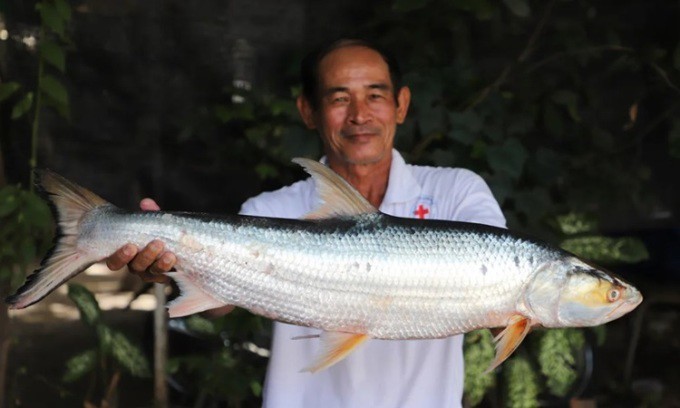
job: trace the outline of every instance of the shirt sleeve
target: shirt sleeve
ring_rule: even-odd
[[[472,171],[460,169],[455,181],[457,188],[454,189],[455,199],[453,200],[456,204],[451,210],[451,216],[453,220],[484,224],[502,228],[506,228],[506,220],[498,204],[486,182],[478,175]]]

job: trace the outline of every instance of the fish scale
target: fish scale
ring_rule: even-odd
[[[397,339],[441,338],[485,327],[506,327],[497,339],[497,355],[490,368],[497,366],[513,352],[532,326],[575,327],[598,325],[614,319],[634,309],[643,299],[634,287],[582,261],[566,251],[498,228],[463,222],[403,219],[379,213],[345,181],[320,163],[297,159],[316,180],[321,206],[303,220],[161,212],[126,212],[113,206],[91,192],[49,171],[38,177],[58,219],[58,232],[53,250],[45,256],[40,267],[8,301],[11,308],[28,307],[92,264],[105,259],[128,242],[141,247],[158,238],[177,256],[176,272],[167,274],[178,283],[182,295],[168,305],[171,318],[234,304],[271,319],[321,329],[322,354],[308,369],[312,372],[334,364],[368,338]]]
[[[329,226],[315,221],[262,219],[255,221],[248,217],[228,217],[220,221],[179,214],[140,213],[130,214],[105,209],[99,214],[91,214],[82,227],[91,234],[80,237],[91,248],[93,257],[104,257],[129,241],[143,247],[150,239],[161,239],[178,258],[178,268],[189,274],[216,300],[250,309],[267,310],[269,314],[290,323],[330,330],[360,330],[375,338],[394,339],[443,337],[490,325],[501,326],[515,309],[516,294],[532,271],[522,246],[529,245],[524,239],[509,239],[507,231],[490,227],[454,223],[411,221],[380,214],[369,214],[339,219]],[[545,259],[554,255],[535,244],[530,254],[536,259]],[[497,312],[493,318],[481,318],[492,304]],[[202,249],[188,248],[182,242],[188,238]],[[437,324],[422,324],[427,315]],[[516,256],[524,261],[519,265],[512,261]],[[483,262],[488,272],[480,271]],[[438,322],[446,322],[445,327],[438,327]],[[462,323],[474,319],[474,325]],[[148,231],[140,236],[139,229]]]

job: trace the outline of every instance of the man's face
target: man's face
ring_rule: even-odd
[[[385,160],[390,160],[397,124],[403,123],[408,107],[410,96],[408,88],[402,88],[397,95],[400,104],[395,101],[393,85],[390,78],[388,66],[379,53],[363,46],[347,46],[333,51],[323,58],[319,66],[319,104],[315,110],[303,97],[297,100],[304,121],[310,129],[317,129],[322,138],[329,163],[338,162],[363,165],[376,163]]]

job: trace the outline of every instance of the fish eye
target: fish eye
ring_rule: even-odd
[[[616,288],[611,288],[607,293],[607,299],[609,302],[613,302],[617,301],[620,297],[621,296],[621,292],[620,290]]]

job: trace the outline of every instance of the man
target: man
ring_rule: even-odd
[[[393,148],[396,126],[404,122],[410,101],[410,90],[402,85],[398,67],[389,55],[369,43],[359,40],[340,40],[322,47],[305,58],[302,68],[303,93],[297,100],[297,107],[306,126],[317,131],[323,140],[326,164],[350,183],[372,204],[385,213],[402,217],[435,218],[483,223],[503,227],[505,222],[497,203],[483,180],[472,172],[461,169],[444,169],[407,165]],[[318,330],[276,322],[272,350],[264,391],[264,405],[270,407],[422,407],[461,406],[463,384],[462,336],[433,340],[385,341],[372,339],[334,366],[314,374],[298,372],[316,357],[318,343],[313,339],[292,339],[311,334],[318,334]],[[264,193],[245,202],[241,214],[285,218],[298,218],[315,209],[316,199],[313,181],[308,179],[270,193]],[[160,273],[169,270],[175,262],[174,254],[163,252],[162,242],[153,242],[136,256],[137,249],[128,245],[109,258],[109,267],[116,270],[128,262],[131,269],[148,280],[163,279]],[[143,209],[158,209],[153,201],[143,201]]]

